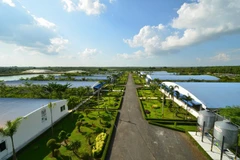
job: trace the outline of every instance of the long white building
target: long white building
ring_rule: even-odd
[[[13,138],[16,151],[20,150],[22,148],[38,136],[51,127],[51,113],[50,109],[47,105],[51,102],[53,107],[52,108],[52,118],[54,123],[59,120],[68,114],[67,100],[63,100],[41,99],[34,99],[12,98],[0,98],[0,127],[5,127],[6,121],[10,120],[14,120],[19,117],[23,117],[16,133]],[[4,137],[0,134],[0,160],[4,160],[12,155],[12,146],[10,137]]]

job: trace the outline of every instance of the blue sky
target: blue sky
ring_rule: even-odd
[[[0,0],[0,66],[195,66],[230,65],[240,65],[240,21],[238,21],[240,14],[240,0],[234,0],[138,0],[36,0],[32,1],[28,0]]]

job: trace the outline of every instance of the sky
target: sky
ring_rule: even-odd
[[[98,66],[100,67],[117,66],[219,66],[240,65],[240,0],[33,0],[0,0],[0,66],[34,66],[38,67],[47,66]]]

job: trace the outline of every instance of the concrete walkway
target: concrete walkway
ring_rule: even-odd
[[[128,78],[124,99],[121,111],[115,137],[108,159],[113,160],[177,160],[189,160],[206,159],[197,149],[188,139],[185,134],[159,127],[148,124],[146,120],[143,119],[140,109],[139,102],[138,98],[136,94],[136,89],[131,73]]]

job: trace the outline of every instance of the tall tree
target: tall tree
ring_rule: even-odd
[[[52,138],[54,134],[53,125],[53,111],[52,113],[53,108],[57,105],[55,103],[51,103],[51,101],[48,105],[49,110],[50,109],[51,123],[52,136]]]
[[[174,97],[175,89],[180,87],[176,86],[178,85],[172,86],[174,85],[170,85],[169,88],[169,92],[168,92],[170,97],[171,97],[172,100],[171,107],[173,107],[174,101]]]
[[[167,92],[167,86],[163,83],[161,83],[160,87],[163,91],[164,89],[162,100],[162,117],[164,117],[164,107],[166,104],[166,97],[165,92]]]
[[[6,128],[1,128],[0,126],[0,134],[2,134],[4,136],[9,136],[11,139],[12,144],[13,156],[13,160],[16,160],[17,159],[16,155],[16,151],[15,150],[13,136],[17,131],[19,125],[20,125],[22,118],[20,117],[18,118],[13,121],[7,121],[6,124]]]

